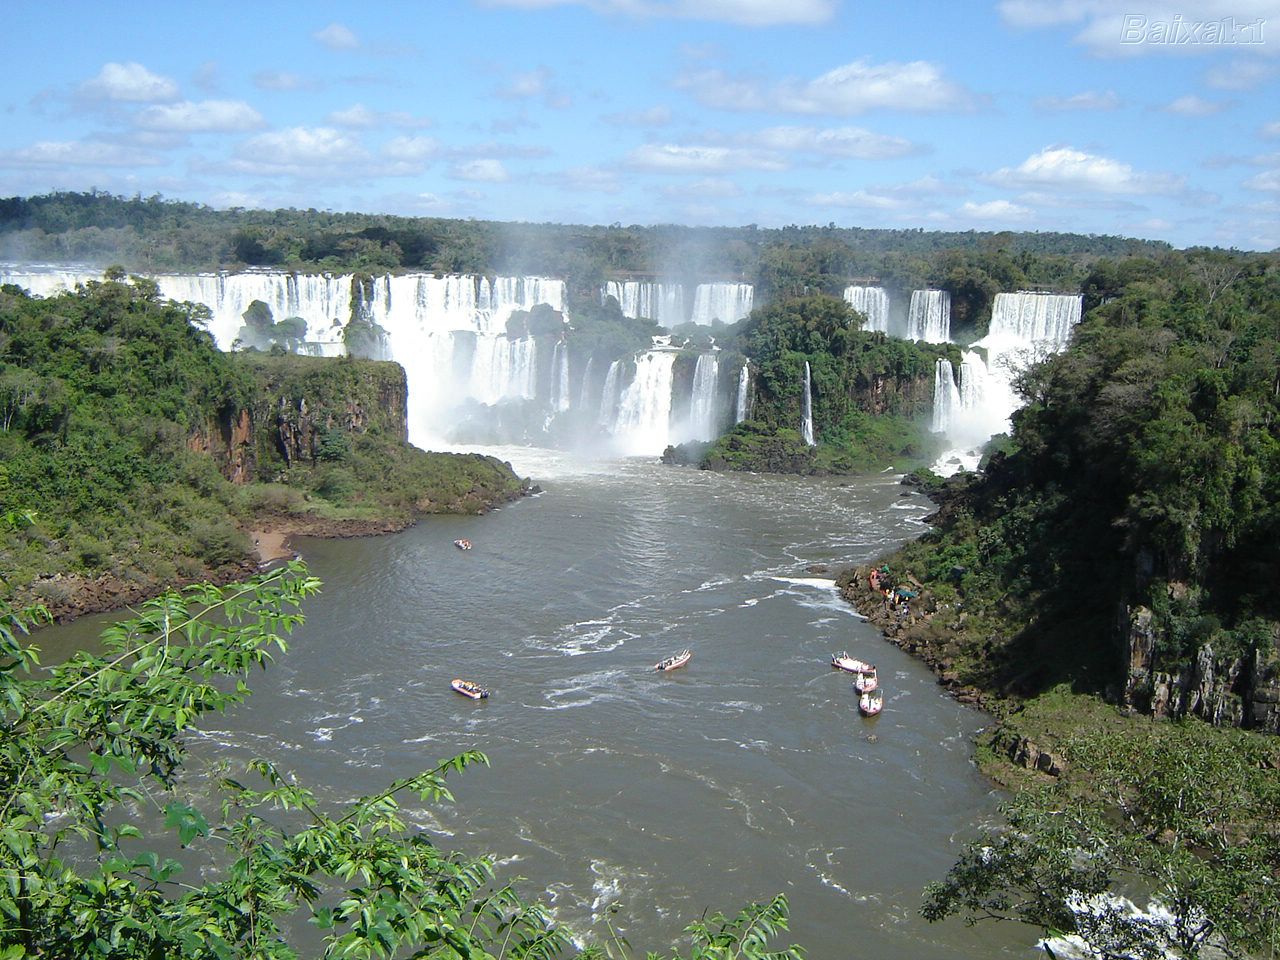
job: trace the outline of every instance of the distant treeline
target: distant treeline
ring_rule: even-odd
[[[963,324],[966,304],[976,291],[1032,286],[1075,291],[1099,257],[1160,256],[1171,250],[1167,243],[1126,238],[1047,232],[956,232],[799,226],[765,229],[753,225],[719,228],[515,223],[300,210],[224,210],[152,196],[127,198],[95,191],[0,199],[0,259],[123,265],[138,272],[258,268],[310,271],[380,272],[402,270],[491,274],[535,274],[567,278],[571,300],[597,296],[601,283],[610,276],[651,274],[676,281],[733,280],[754,283],[758,301],[816,293],[840,294],[846,284],[858,278],[874,278],[892,289],[907,290],[929,286],[949,289],[957,300],[957,319]]]

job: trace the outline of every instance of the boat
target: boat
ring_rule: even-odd
[[[472,542],[468,539],[463,538],[461,539],[457,539],[453,542],[456,547],[461,550],[468,550],[472,549]]]
[[[849,656],[847,652],[842,652],[831,657],[831,667],[853,673],[861,673],[875,670],[874,666],[868,663]]]
[[[852,684],[859,693],[868,693],[877,689],[878,685],[878,676],[874,666],[870,670],[860,672]]]
[[[860,695],[858,707],[861,714],[868,717],[874,716],[880,713],[883,707],[883,692],[879,690],[875,690],[865,692]]]
[[[454,691],[471,699],[478,700],[490,697],[490,691],[471,681],[460,679],[455,679],[451,681],[451,687]]]
[[[655,665],[655,669],[660,672],[669,671],[682,667],[688,663],[692,655],[691,650],[685,649],[678,653],[659,662]]]

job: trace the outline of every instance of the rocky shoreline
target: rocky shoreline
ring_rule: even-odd
[[[990,710],[997,699],[986,692],[961,681],[955,668],[956,649],[954,632],[939,621],[937,605],[915,580],[907,579],[918,595],[907,603],[893,603],[870,585],[870,575],[875,566],[867,564],[842,571],[836,581],[842,597],[854,606],[857,612],[878,628],[887,640],[928,665],[936,673],[938,683],[946,688],[960,702]]]
[[[1008,700],[962,681],[955,666],[960,653],[957,632],[944,621],[945,614],[956,615],[953,610],[941,609],[925,588],[909,576],[904,580],[918,595],[907,603],[893,603],[871,585],[870,576],[876,565],[866,564],[841,571],[836,581],[840,594],[869,622],[880,630],[885,639],[930,667],[937,677],[937,683],[959,702],[976,707],[993,716],[994,725],[986,730],[982,742],[1002,762],[1000,770],[984,764],[984,772],[998,783],[1011,785],[1005,762],[1015,768],[1057,778],[1067,766],[1064,757],[1010,726],[1007,721],[1018,708]]]

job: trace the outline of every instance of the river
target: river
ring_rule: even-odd
[[[433,831],[442,845],[490,853],[587,940],[600,916],[616,903],[614,922],[638,951],[667,949],[705,908],[734,912],[748,901],[786,892],[792,904],[792,941],[815,957],[917,960],[1034,956],[1030,931],[925,923],[917,913],[924,884],[942,877],[975,825],[992,816],[999,798],[971,763],[971,739],[986,717],[946,696],[927,669],[886,642],[806,566],[865,561],[920,533],[931,504],[892,477],[825,479],[713,474],[637,460],[595,462],[523,447],[493,450],[546,491],[482,517],[431,517],[401,534],[346,541],[302,540],[296,545],[325,585],[283,657],[251,680],[254,696],[235,713],[205,719],[200,761],[270,757],[333,800],[369,792],[465,749],[482,749],[493,762],[451,780],[457,803],[428,809],[408,800],[410,820]],[[881,717],[860,719],[849,677],[828,666],[833,651],[876,661],[887,698]],[[491,699],[473,703],[448,690],[454,676],[471,678],[492,689]],[[56,647],[81,641],[98,619],[41,635]],[[687,646],[695,655],[686,669],[658,675],[652,664]],[[473,540],[474,550],[454,549],[458,536]]]

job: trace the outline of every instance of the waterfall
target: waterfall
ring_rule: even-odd
[[[585,411],[591,409],[591,384],[594,366],[594,355],[590,355],[583,372],[579,395],[579,401],[578,406],[580,410]]]
[[[889,301],[887,291],[881,287],[849,286],[844,289],[843,299],[866,317],[866,321],[861,329],[871,332],[875,331],[888,333],[889,327]]]
[[[694,289],[692,307],[688,305],[685,288],[679,283],[633,280],[609,280],[601,292],[602,300],[611,295],[617,300],[624,316],[651,319],[668,328],[690,321],[700,325],[710,325],[716,318],[730,325],[748,315],[753,307],[753,288],[751,284],[722,282],[698,284]]]
[[[1051,353],[1058,352],[1066,346],[1072,329],[1080,320],[1082,305],[1081,296],[1020,292],[996,294],[987,340],[1015,345],[1014,349],[1028,346]]]
[[[944,434],[950,448],[935,465],[935,471],[947,475],[959,469],[976,469],[982,447],[992,436],[1010,430],[1010,417],[1021,403],[1013,385],[1018,374],[1034,363],[1065,348],[1081,316],[1082,298],[1078,295],[1022,292],[996,295],[988,334],[963,355],[959,378],[957,403],[952,405]],[[940,423],[935,392],[934,425]]]
[[[160,274],[151,277],[157,284],[162,297],[176,301],[202,304],[210,309],[211,317],[207,327],[220,349],[229,350],[244,324],[243,314],[253,300],[260,300],[269,306],[276,321],[295,316],[306,320],[307,332],[301,352],[327,356],[344,355],[343,329],[349,317],[352,279],[351,275],[299,274],[280,272],[248,272],[242,273]],[[0,268],[0,283],[13,283],[38,296],[48,296],[74,289],[77,284],[102,280],[101,271],[28,268]]]
[[[622,281],[607,281],[603,293],[603,297],[612,296],[617,300],[625,317],[651,319],[666,327],[671,327],[686,322],[687,318],[685,304],[684,290],[682,284],[647,281],[626,280]]]
[[[447,411],[467,399],[490,405],[506,400],[532,400],[538,396],[537,338],[529,336],[509,338],[506,325],[515,311],[527,311],[541,302],[562,311],[564,300],[564,281],[535,277],[484,277],[469,275],[408,274],[376,277],[357,291],[361,316],[385,329],[389,358],[404,365],[409,383],[410,439],[415,442],[437,434],[433,427],[447,420]]]
[[[950,294],[940,290],[917,290],[912,293],[909,307],[906,339],[939,343],[950,342]]]
[[[552,378],[550,394],[552,410],[558,412],[568,410],[570,406],[570,391],[568,357],[568,350],[566,344],[562,341],[557,341],[553,354],[551,373]]]
[[[960,393],[954,378],[953,367],[950,361],[940,357],[935,363],[935,388],[934,386],[931,432],[945,434],[950,430],[961,405]]]
[[[816,444],[813,422],[810,365],[806,360],[803,390],[802,413],[802,435],[805,442],[812,447]]]
[[[718,357],[713,353],[706,353],[698,356],[693,382],[689,418],[689,438],[695,440],[713,440],[718,432],[717,402],[718,374]]]
[[[750,417],[750,396],[749,392],[750,382],[750,375],[749,364],[744,362],[740,370],[735,415],[735,422],[742,422]]]
[[[615,421],[620,395],[619,377],[623,362],[616,360],[611,362],[607,372],[602,390],[598,421],[604,427],[612,429]]]
[[[743,283],[704,283],[696,286],[691,321],[700,325],[709,325],[717,319],[727,324],[734,323],[751,313],[753,302],[753,288],[751,284]]]
[[[677,352],[670,350],[651,350],[637,357],[634,378],[621,393],[612,432],[622,452],[632,455],[656,455],[661,453],[669,443],[673,367]]]

